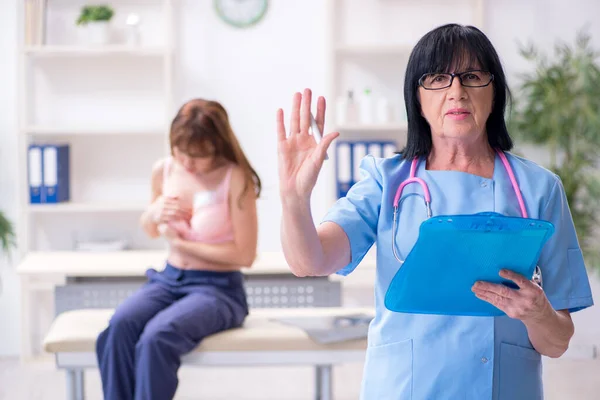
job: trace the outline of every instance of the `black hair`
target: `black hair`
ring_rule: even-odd
[[[507,129],[504,115],[506,106],[511,97],[502,66],[498,55],[492,44],[483,32],[475,27],[455,24],[447,24],[434,29],[421,38],[411,52],[406,70],[404,86],[404,93],[408,122],[408,133],[406,147],[400,152],[405,160],[429,155],[432,145],[431,130],[428,123],[421,113],[421,107],[418,95],[419,86],[418,81],[425,73],[446,73],[461,66],[479,64],[480,68],[493,74],[494,99],[491,113],[486,123],[486,127],[489,144],[492,148],[507,151],[512,149],[513,144]]]

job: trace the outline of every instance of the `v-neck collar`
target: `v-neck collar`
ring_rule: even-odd
[[[449,174],[460,174],[466,176],[472,177],[474,179],[478,179],[482,182],[492,182],[496,181],[504,169],[504,166],[497,152],[495,150],[494,155],[494,168],[492,178],[488,178],[470,173],[462,171],[454,170],[432,170],[426,169],[426,157],[424,156],[419,159],[415,176],[417,177],[422,176],[428,175]]]

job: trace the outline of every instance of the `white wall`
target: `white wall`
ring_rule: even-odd
[[[260,250],[278,250],[280,209],[277,188],[275,122],[275,110],[282,106],[289,117],[290,98],[294,92],[310,86],[317,95],[326,92],[326,56],[325,37],[326,29],[324,0],[271,0],[266,19],[253,29],[241,30],[230,28],[217,19],[210,0],[180,0],[182,11],[176,15],[181,23],[178,32],[178,58],[176,66],[176,105],[192,97],[214,98],[223,102],[229,112],[233,126],[246,152],[263,180],[264,190],[259,206],[260,220]],[[558,37],[572,42],[576,30],[588,22],[597,44],[600,37],[600,24],[595,20],[600,13],[600,2],[589,0],[523,2],[516,0],[504,0],[500,2],[487,2],[486,30],[495,45],[510,76],[528,67],[517,53],[516,40],[533,40],[548,47]],[[16,137],[17,119],[15,103],[16,77],[16,0],[1,0],[0,6],[0,118],[0,208],[7,210],[10,217],[16,218],[16,179],[11,172],[17,165],[16,153],[17,145]],[[18,353],[18,284],[12,268],[1,262],[0,273],[4,282],[4,291],[0,298],[0,355]],[[324,213],[326,204],[314,201],[313,216],[318,220]],[[423,25],[428,27],[427,16],[432,10],[424,7],[413,19],[423,18]],[[321,181],[315,192],[315,198],[322,197],[327,189],[326,182]],[[360,31],[374,29],[372,25],[356,25],[353,37],[360,37]],[[435,1],[424,3],[434,5]]]
[[[240,30],[227,26],[216,17],[211,1],[183,0],[182,6],[179,48],[180,59],[176,103],[180,104],[193,97],[207,97],[221,101],[228,110],[233,127],[243,147],[262,180],[263,192],[259,205],[260,226],[259,249],[270,251],[280,249],[279,232],[280,208],[277,185],[277,164],[275,118],[277,108],[283,107],[288,121],[293,92],[311,87],[315,95],[325,95],[325,7],[322,0],[308,0],[300,1],[278,0],[270,1],[268,13],[263,21],[253,29]],[[314,216],[321,216],[324,211],[322,203],[314,202]],[[319,198],[324,184],[315,191],[315,198]]]

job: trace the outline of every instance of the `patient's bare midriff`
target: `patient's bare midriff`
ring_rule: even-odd
[[[221,272],[232,271],[239,271],[241,267],[232,265],[230,266],[219,265],[196,258],[188,255],[176,250],[171,250],[169,254],[168,259],[169,264],[181,269],[194,270],[205,270]]]

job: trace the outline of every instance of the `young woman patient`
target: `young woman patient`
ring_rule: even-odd
[[[152,202],[141,217],[142,227],[150,237],[164,236],[169,243],[168,258],[162,271],[148,270],[148,282],[116,309],[107,329],[99,335],[96,347],[105,399],[165,400],[174,398],[178,383],[177,374],[181,357],[195,348],[205,336],[242,325],[248,311],[241,268],[251,266],[255,258],[257,245],[257,223],[256,202],[261,190],[261,180],[246,158],[230,126],[226,110],[218,102],[196,99],[182,106],[171,125],[170,142],[172,156],[158,161],[152,171]]]

